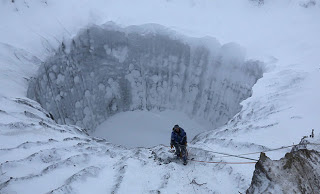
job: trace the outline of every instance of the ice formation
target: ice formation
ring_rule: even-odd
[[[222,45],[213,38],[194,38],[184,37],[168,30],[161,26],[153,24],[123,28],[109,23],[102,26],[92,26],[83,30],[69,43],[63,43],[56,54],[50,58],[41,66],[37,77],[31,81],[28,91],[28,97],[36,100],[47,110],[52,113],[53,117],[61,124],[74,124],[91,130],[111,116],[119,112],[135,110],[177,110],[185,113],[191,117],[203,122],[209,123],[214,127],[223,125],[241,109],[240,102],[251,95],[251,89],[258,79],[262,77],[263,72],[261,63],[257,61],[246,61],[244,51],[239,45],[232,43]]]

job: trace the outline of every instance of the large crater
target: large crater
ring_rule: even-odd
[[[241,109],[240,102],[250,96],[252,87],[263,74],[261,63],[253,60],[246,61],[242,48],[233,43],[222,45],[213,38],[190,38],[179,35],[158,25],[131,26],[124,28],[109,23],[102,26],[93,26],[82,30],[71,42],[63,42],[56,54],[48,59],[40,68],[37,77],[31,80],[28,90],[28,97],[37,101],[52,114],[56,121],[61,124],[72,124],[80,126],[92,131],[101,123],[117,113],[136,110],[155,111],[173,110],[183,112],[192,118],[210,125],[211,129],[223,125]]]

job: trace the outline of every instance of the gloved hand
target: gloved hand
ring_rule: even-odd
[[[187,146],[187,142],[185,142],[185,146]]]
[[[174,145],[170,144],[172,150],[173,147],[173,146]]]

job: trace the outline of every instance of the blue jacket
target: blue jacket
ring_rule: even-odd
[[[180,127],[180,131],[179,133],[175,132],[175,130],[172,131],[171,136],[171,144],[177,143],[183,145],[187,142],[187,137],[185,131],[181,128]]]

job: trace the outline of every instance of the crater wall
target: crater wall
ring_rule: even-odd
[[[243,49],[236,44],[232,43],[222,45],[213,38],[192,38],[180,36],[158,25],[131,26],[126,28],[121,28],[110,24],[101,26],[92,26],[82,31],[68,43],[63,43],[55,55],[48,59],[39,69],[38,76],[30,81],[27,96],[37,101],[52,114],[56,121],[61,124],[74,124],[91,130],[109,117],[122,111],[141,110],[177,110],[187,113],[190,117],[215,127],[221,126],[241,110],[240,102],[251,95],[251,88],[262,75],[262,64],[257,61],[246,61]]]

